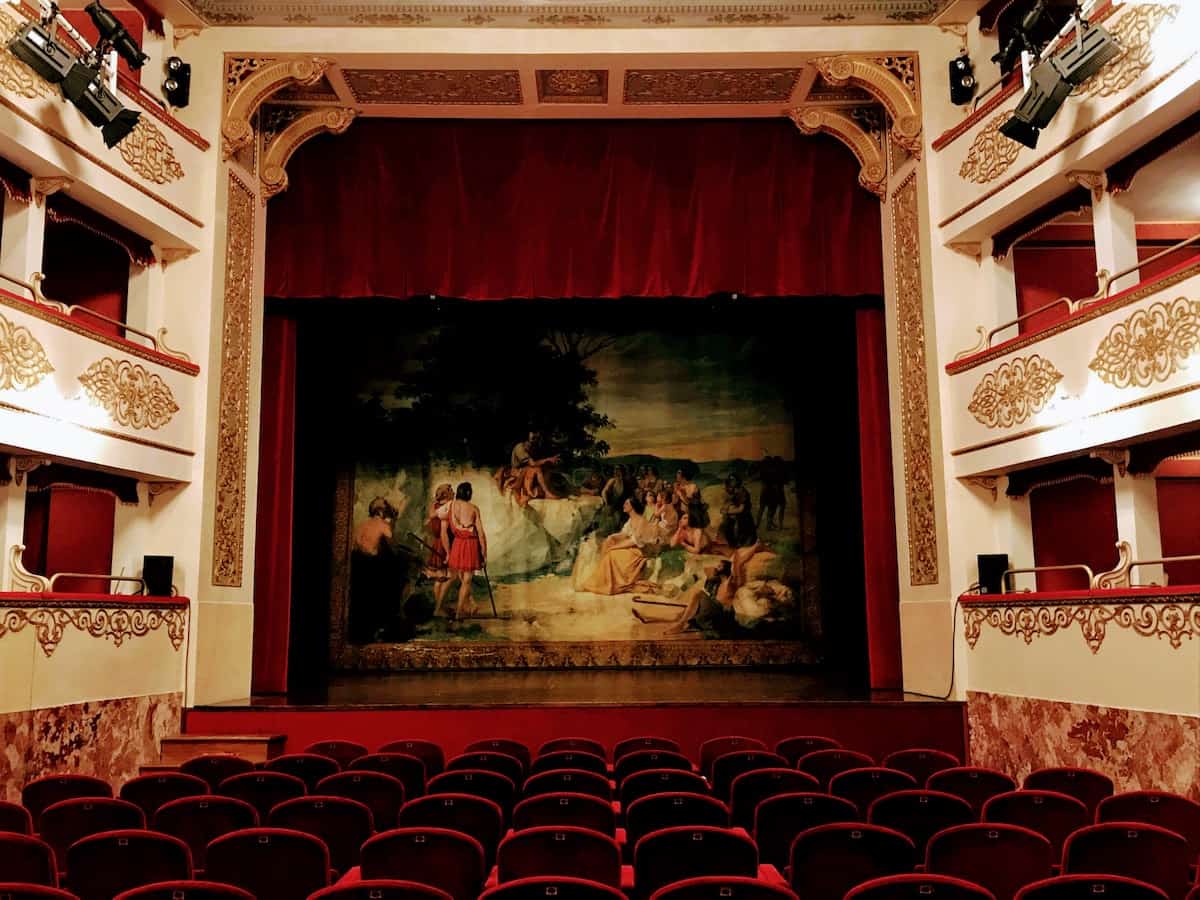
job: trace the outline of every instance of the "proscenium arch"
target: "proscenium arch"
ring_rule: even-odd
[[[265,64],[239,84],[227,101],[221,128],[223,157],[227,160],[254,140],[253,117],[263,102],[282,88],[290,86],[310,86],[316,84],[333,64],[335,60],[319,57],[278,60]]]
[[[266,150],[260,173],[260,193],[264,204],[272,197],[287,189],[288,181],[286,166],[294,152],[305,142],[317,134],[326,133],[340,134],[344,133],[357,115],[357,110],[341,107],[324,107],[305,112],[272,139]]]
[[[833,85],[852,85],[866,91],[883,105],[892,120],[891,132],[893,139],[916,159],[920,159],[922,132],[921,112],[917,100],[895,74],[879,62],[857,56],[842,55],[815,60],[814,64],[823,78]]]
[[[789,111],[787,115],[802,133],[808,135],[823,133],[833,136],[851,150],[861,166],[858,178],[859,184],[882,200],[887,198],[887,165],[882,151],[874,140],[857,122],[838,110],[812,107],[801,107]]]

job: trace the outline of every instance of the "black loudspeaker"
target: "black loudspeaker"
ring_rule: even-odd
[[[956,105],[964,105],[971,102],[976,92],[976,82],[970,57],[964,52],[949,63],[949,83],[951,102]]]
[[[1009,567],[1008,554],[1003,554],[977,554],[978,576],[981,592],[985,594],[997,594],[1004,593],[1003,587],[1003,574]]]
[[[172,592],[173,568],[173,556],[154,556],[149,555],[144,556],[142,576],[144,582],[146,594],[152,596],[170,596]]]

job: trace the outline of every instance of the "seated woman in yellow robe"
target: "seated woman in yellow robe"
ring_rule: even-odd
[[[661,536],[657,527],[646,518],[644,504],[640,497],[632,496],[626,500],[623,509],[629,518],[621,530],[605,539],[601,547],[601,555],[592,572],[579,588],[583,591],[606,595],[616,595],[632,590],[639,580],[645,568],[648,556],[656,554],[661,548]]]

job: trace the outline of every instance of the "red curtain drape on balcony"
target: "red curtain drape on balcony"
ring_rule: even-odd
[[[1038,487],[1029,492],[1035,567],[1084,563],[1090,566],[1094,575],[1109,570],[1117,563],[1116,543],[1118,538],[1114,488],[1111,481],[1098,481],[1086,476]],[[1085,590],[1090,586],[1085,574],[1077,569],[1037,573],[1038,591]]]

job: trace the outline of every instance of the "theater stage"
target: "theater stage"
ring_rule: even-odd
[[[296,752],[315,741],[331,738],[355,740],[372,748],[403,737],[438,740],[448,754],[458,753],[470,741],[487,737],[513,737],[534,748],[551,738],[571,735],[595,738],[609,746],[626,737],[652,733],[676,739],[690,753],[709,737],[741,733],[771,743],[795,734],[823,734],[878,758],[895,749],[932,746],[966,759],[966,704],[851,687],[843,680],[824,673],[777,669],[698,669],[462,671],[332,676],[323,686],[287,696],[263,696],[198,707],[186,712],[184,731],[193,734],[277,733],[287,735],[287,752]]]

